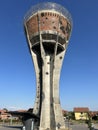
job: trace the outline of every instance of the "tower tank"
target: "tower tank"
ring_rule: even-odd
[[[59,53],[65,49],[65,44],[67,45],[71,32],[72,28],[72,20],[71,16],[67,10],[63,7],[55,3],[52,3],[49,2],[45,3],[39,4],[31,8],[31,9],[27,14],[25,17],[25,26],[28,31],[27,30],[28,37],[30,41],[32,44],[32,49],[33,49],[38,52],[40,52],[40,45],[39,47],[40,39],[40,34],[41,34],[43,42],[43,46],[45,47],[45,51],[48,52],[53,53],[54,51],[55,43],[58,43],[57,53]]]
[[[64,57],[67,47],[69,39],[71,34],[72,28],[72,19],[70,13],[65,8],[58,4],[49,2],[45,2],[47,3],[41,3],[32,7],[27,13],[24,20],[24,25],[26,37],[28,42],[28,46],[32,57],[35,69],[36,75],[36,81],[37,85],[36,86],[36,96],[33,113],[41,118],[40,119],[39,121],[33,120],[34,124],[33,129],[36,130],[55,130],[58,128],[61,130],[65,130],[66,128],[63,118],[59,95],[59,84],[60,74]]]

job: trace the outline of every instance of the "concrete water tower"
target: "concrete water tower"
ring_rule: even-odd
[[[27,38],[28,44],[29,49],[32,57],[35,69],[36,75],[36,83],[37,81],[36,90],[36,98],[34,106],[33,113],[34,114],[41,118],[38,120],[34,119],[33,128],[35,130],[58,130],[56,129],[64,130],[66,129],[62,113],[61,104],[60,106],[59,88],[59,84],[60,74],[64,57],[68,44],[68,43],[72,29],[72,21],[71,16],[67,10],[59,4],[48,2],[44,3],[41,3],[32,7],[25,17],[24,23],[25,33]]]

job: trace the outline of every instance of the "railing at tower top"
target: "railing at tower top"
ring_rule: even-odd
[[[60,5],[56,3],[48,2],[43,2],[45,3],[40,3],[32,7],[27,13],[24,18],[24,22],[26,22],[30,16],[38,12],[39,11],[48,10],[52,10],[57,12],[61,14],[66,17],[71,24],[72,27],[73,24],[71,14],[69,13],[67,9]]]

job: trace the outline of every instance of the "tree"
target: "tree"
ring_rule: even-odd
[[[75,116],[74,112],[68,112],[68,115],[69,119],[75,120]]]
[[[3,111],[4,109],[7,113],[8,112],[7,108],[3,108]]]

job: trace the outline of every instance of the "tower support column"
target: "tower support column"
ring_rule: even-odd
[[[42,73],[42,78],[43,76],[42,81],[42,99],[41,114],[41,120],[39,121],[41,121],[40,125],[40,129],[42,130],[48,128],[50,128],[50,98],[51,94],[50,85],[50,63],[49,65],[50,60],[50,56],[43,56],[43,60]]]

